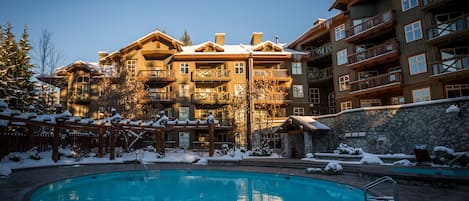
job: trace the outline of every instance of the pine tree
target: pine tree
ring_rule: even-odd
[[[188,46],[192,45],[192,43],[190,35],[189,35],[187,30],[185,30],[183,36],[179,39],[182,41],[183,45],[184,46]]]
[[[34,99],[34,85],[31,79],[33,74],[32,70],[33,66],[30,60],[29,52],[32,48],[29,39],[28,40],[29,35],[27,32],[27,27],[25,24],[21,38],[19,42],[18,57],[18,64],[17,69],[18,73],[17,82],[18,86],[24,95],[20,99],[24,107],[28,107],[29,106],[38,103]]]

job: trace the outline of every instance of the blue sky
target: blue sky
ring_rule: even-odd
[[[233,0],[229,1],[219,0],[79,0],[8,0],[0,5],[0,24],[4,25],[8,20],[14,27],[15,36],[20,36],[23,26],[27,25],[33,47],[37,45],[41,31],[46,29],[53,34],[52,40],[63,56],[60,65],[65,65],[76,60],[97,61],[97,52],[101,50],[111,52],[118,49],[158,28],[164,30],[178,40],[186,29],[188,31],[194,44],[202,43],[209,40],[214,41],[214,33],[221,32],[226,33],[225,44],[248,44],[252,32],[264,32],[264,40],[275,41],[275,35],[279,36],[280,42],[287,43],[293,40],[309,28],[317,18],[328,18],[335,15],[337,11],[328,12],[328,9],[334,0]]]

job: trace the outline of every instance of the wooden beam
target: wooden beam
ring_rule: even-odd
[[[28,149],[30,149],[35,146],[35,140],[34,131],[34,127],[30,125],[28,127],[27,125],[28,133],[27,132],[28,140]]]
[[[103,141],[104,129],[100,129],[98,135],[98,155],[97,153],[98,158],[102,158],[103,156]]]
[[[111,160],[115,160],[115,140],[116,142],[115,137],[115,131],[110,131],[110,152],[109,159]]]
[[[209,123],[209,130],[208,128],[209,132],[209,155],[211,158],[214,154],[214,132],[215,128],[214,130],[214,125],[213,123]]]
[[[55,126],[53,135],[52,152],[52,160],[55,162],[57,162],[60,158],[58,151],[59,143],[59,133],[60,135],[59,128]]]

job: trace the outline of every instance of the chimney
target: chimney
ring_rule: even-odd
[[[251,45],[256,45],[261,43],[262,42],[262,38],[263,34],[262,32],[253,32],[251,38]]]
[[[322,18],[317,18],[315,22],[314,21],[313,26],[315,26],[324,22],[325,21],[327,20]]]
[[[105,57],[109,55],[109,53],[105,51],[99,51],[98,53],[99,57],[99,61]]]
[[[219,45],[222,45],[223,46],[225,42],[225,33],[215,33],[215,43]]]

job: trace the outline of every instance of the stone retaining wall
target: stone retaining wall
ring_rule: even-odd
[[[432,150],[434,146],[445,146],[460,151],[469,151],[469,97],[458,98],[439,100],[423,103],[401,105],[352,109],[337,114],[320,116],[314,118],[331,128],[329,145],[329,149],[334,149],[340,143],[345,143],[351,146],[363,148],[365,152],[378,153],[404,153],[411,154],[416,144],[428,144],[428,150]],[[446,111],[450,105],[454,105],[459,108],[460,112],[447,113]]]

